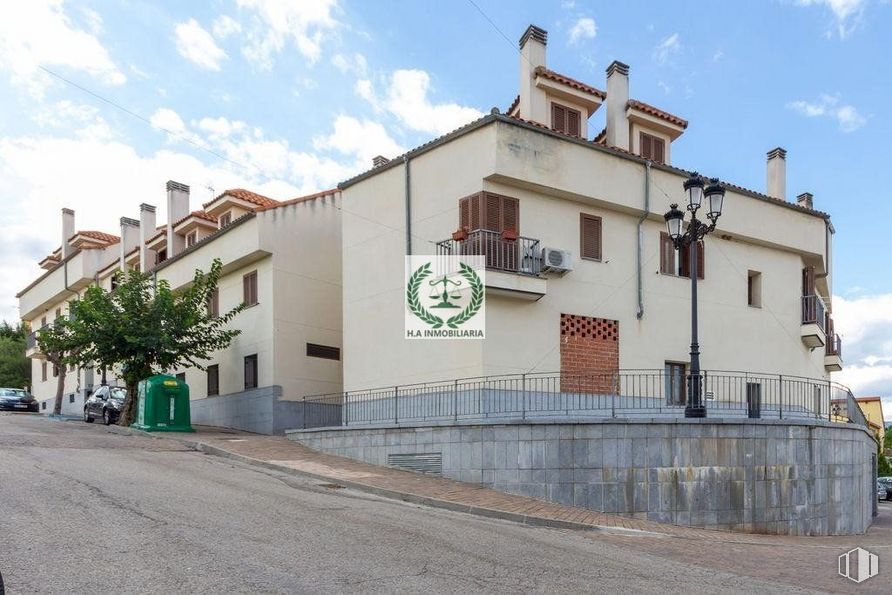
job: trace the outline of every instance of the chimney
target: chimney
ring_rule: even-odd
[[[535,86],[536,68],[546,66],[547,31],[531,24],[519,40],[520,56],[519,117],[550,126],[548,115],[549,113],[545,92]]]
[[[621,62],[615,60],[607,67],[607,86],[606,142],[608,146],[616,147],[627,151],[631,150],[630,145],[630,134],[629,125],[626,113],[629,99],[629,66]]]
[[[786,200],[786,166],[785,162],[786,152],[783,148],[777,147],[767,153],[767,193],[769,196],[783,200]]]
[[[155,254],[154,250],[150,250],[146,247],[146,243],[156,232],[156,208],[148,204],[144,203],[140,205],[140,220],[139,224],[140,228],[139,247],[140,245],[139,260],[140,271],[144,273],[149,271],[155,265]]]
[[[374,157],[373,158],[373,168],[377,168],[386,164],[391,160],[387,158],[379,155]]]
[[[138,246],[140,235],[140,221],[130,218],[120,217],[120,260],[119,264],[121,270],[127,271],[126,256],[133,248]]]
[[[62,208],[62,232],[61,255],[63,261],[73,250],[69,244],[69,240],[75,233],[75,214],[74,210],[67,208]]]
[[[797,204],[802,207],[809,209],[813,209],[813,196],[810,192],[806,192],[797,196]]]
[[[173,228],[174,224],[185,217],[189,214],[189,195],[190,191],[189,186],[173,181],[168,181],[166,186],[167,190],[167,214],[168,218],[167,227],[167,257],[170,258],[182,252],[185,247],[185,238],[174,233]]]

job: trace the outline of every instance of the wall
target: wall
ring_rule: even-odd
[[[864,429],[844,424],[756,421],[676,420],[672,421],[618,421],[613,423],[478,425],[450,427],[397,427],[382,429],[354,429],[298,430],[287,432],[288,437],[317,450],[385,466],[388,453],[442,453],[443,476],[560,503],[680,525],[760,533],[800,535],[863,534],[871,524],[875,488],[870,460],[875,448],[873,440]]]

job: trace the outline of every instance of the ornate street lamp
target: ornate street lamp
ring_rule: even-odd
[[[672,204],[669,211],[664,215],[666,221],[668,234],[677,250],[688,247],[692,297],[692,332],[690,373],[688,377],[688,396],[685,411],[685,417],[696,418],[706,417],[706,410],[702,396],[702,378],[700,368],[700,355],[698,339],[697,277],[698,265],[697,243],[716,228],[716,223],[722,212],[724,190],[717,179],[711,179],[709,185],[704,188],[705,182],[695,171],[683,184],[688,200],[687,210],[691,213],[691,219],[686,228],[684,226],[684,212],[678,209],[678,204]],[[707,224],[697,219],[697,211],[703,206],[704,198],[708,207],[707,217],[711,223]]]

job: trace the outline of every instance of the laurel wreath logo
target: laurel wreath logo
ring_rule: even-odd
[[[425,263],[414,272],[410,277],[407,284],[407,304],[410,311],[434,329],[440,329],[444,323],[443,319],[424,308],[419,297],[419,290],[423,281],[432,274],[431,263]],[[474,269],[465,263],[460,263],[460,275],[467,280],[472,290],[469,304],[459,313],[449,318],[445,323],[450,328],[455,329],[472,318],[481,309],[484,296],[484,286]]]

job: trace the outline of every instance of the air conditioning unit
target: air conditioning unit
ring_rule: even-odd
[[[545,247],[542,251],[542,271],[562,274],[572,270],[573,266],[573,257],[570,251]]]

